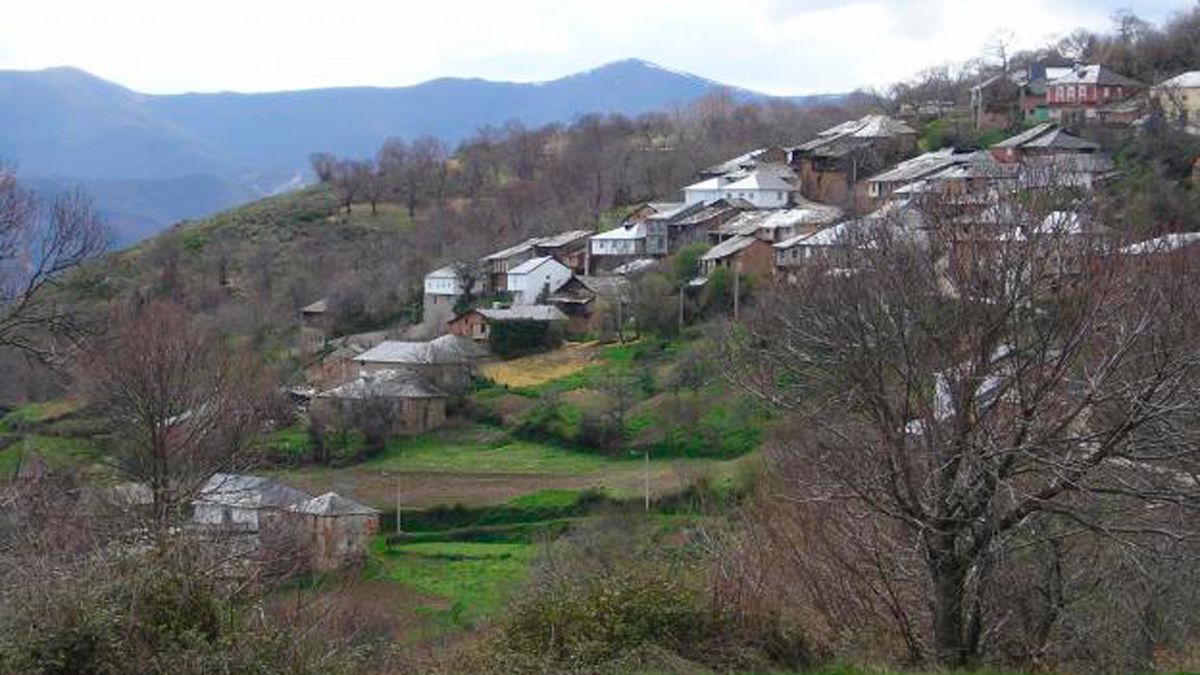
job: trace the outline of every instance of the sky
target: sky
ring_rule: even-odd
[[[144,93],[178,93],[192,91],[267,91],[349,85],[404,86],[443,76],[478,77],[495,80],[539,82],[632,56],[736,86],[782,95],[849,91],[860,86],[884,87],[934,65],[977,57],[999,31],[1010,35],[1015,48],[1035,47],[1080,28],[1108,29],[1114,11],[1131,6],[1139,16],[1158,23],[1196,0],[292,0],[10,0],[0,21],[0,70],[74,66]]]

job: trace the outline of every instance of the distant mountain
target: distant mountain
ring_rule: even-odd
[[[76,182],[91,190],[116,227],[119,242],[133,241],[179,218],[200,216],[290,186],[307,173],[307,156],[317,150],[348,156],[369,156],[389,136],[435,135],[453,144],[485,125],[518,119],[531,126],[570,119],[591,112],[633,115],[691,101],[720,88],[745,101],[768,97],[630,58],[545,83],[495,82],[477,79],[442,78],[411,86],[391,88],[352,87],[251,94],[230,93],[159,95],[141,94],[71,67],[36,71],[0,71],[0,159],[18,164],[24,178],[53,190]],[[812,97],[801,101],[836,98]]]

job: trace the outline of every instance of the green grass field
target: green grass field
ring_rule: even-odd
[[[426,542],[405,544],[389,547],[378,540],[373,551],[380,571],[386,578],[447,601],[449,609],[427,608],[430,613],[457,626],[467,626],[501,608],[508,593],[515,589],[526,576],[528,565],[536,555],[537,547],[529,544],[462,542]]]

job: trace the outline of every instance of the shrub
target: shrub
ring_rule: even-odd
[[[525,320],[498,321],[491,325],[489,342],[492,352],[503,358],[510,358],[539,352],[557,348],[562,342],[562,330],[557,326],[548,322]]]
[[[704,560],[664,549],[661,542],[642,541],[647,529],[622,520],[606,523],[611,531],[589,539],[594,533],[581,533],[540,565],[537,576],[499,620],[494,633],[471,655],[471,671],[538,672],[676,672],[797,669],[811,665],[810,651],[801,635],[784,630],[773,618],[738,614],[724,610],[719,597],[708,592]]]

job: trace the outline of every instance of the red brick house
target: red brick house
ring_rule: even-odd
[[[1115,72],[1103,65],[1094,64],[1085,66],[1078,66],[1067,74],[1048,82],[1046,86],[1046,100],[1051,119],[1065,125],[1076,125],[1086,123],[1096,123],[1117,122],[1126,117],[1124,110],[1129,106],[1122,104],[1145,91],[1145,85]]]

